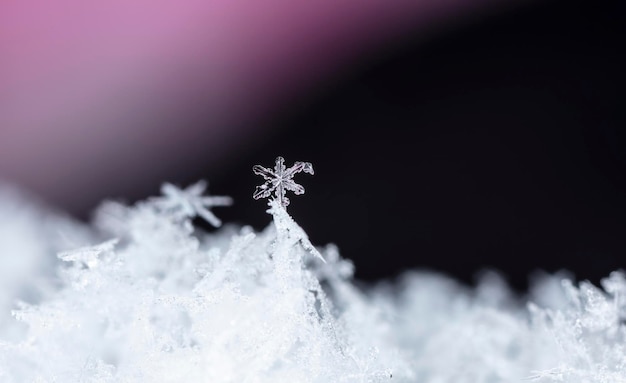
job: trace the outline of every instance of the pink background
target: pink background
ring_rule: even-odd
[[[393,44],[405,33],[419,31],[428,32],[441,25],[449,26],[463,19],[511,2],[488,0],[324,0],[311,1],[275,0],[253,1],[231,0],[195,1],[113,0],[98,2],[75,0],[42,1],[4,0],[0,5],[0,177],[32,190],[58,205],[82,204],[95,193],[124,193],[128,185],[149,180],[167,180],[178,169],[201,155],[207,159],[207,174],[253,143],[259,132],[254,123],[264,115],[288,104],[290,99],[319,87],[333,75],[386,44]]]

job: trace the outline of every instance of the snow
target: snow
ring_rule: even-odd
[[[215,227],[220,227],[222,223],[210,210],[211,207],[218,206],[228,206],[232,205],[232,199],[227,196],[203,196],[208,184],[204,179],[194,184],[182,189],[170,183],[164,183],[161,188],[162,197],[156,197],[151,199],[151,203],[158,209],[170,215],[174,218],[180,220],[185,220],[199,216]]]
[[[291,168],[286,168],[284,164],[284,158],[279,156],[275,161],[275,166],[273,170],[256,164],[253,168],[254,173],[263,177],[267,181],[262,185],[258,186],[253,196],[254,199],[258,199],[271,197],[273,192],[275,194],[274,198],[279,201],[279,203],[285,207],[289,205],[290,201],[286,196],[286,191],[291,191],[298,195],[304,194],[306,189],[293,181],[294,175],[300,172],[304,172],[312,175],[314,174],[313,165],[309,162],[296,162]]]
[[[526,298],[515,296],[497,273],[485,273],[476,288],[469,288],[443,275],[409,270],[396,281],[384,281],[368,288],[359,288],[353,279],[354,263],[342,258],[336,245],[316,247],[285,209],[284,193],[269,178],[271,223],[262,231],[227,224],[210,234],[193,227],[189,219],[203,208],[226,205],[203,200],[204,183],[185,189],[164,187],[164,195],[130,206],[104,201],[90,226],[79,224],[38,204],[21,192],[0,187],[0,382],[369,382],[486,383],[529,381],[548,382],[626,382],[626,355],[625,351],[626,279],[621,272],[612,273],[599,288],[585,281],[577,285],[565,274],[537,275]],[[309,166],[295,165],[283,181]]]

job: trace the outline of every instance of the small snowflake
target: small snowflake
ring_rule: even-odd
[[[193,218],[198,215],[215,227],[221,226],[221,222],[209,209],[214,206],[228,206],[232,205],[232,199],[227,196],[202,196],[207,187],[207,182],[202,180],[183,189],[169,183],[162,184],[161,191],[163,196],[152,199],[152,201],[158,208],[171,214],[178,219],[184,219]]]
[[[257,175],[262,176],[266,181],[263,185],[257,186],[253,196],[254,199],[266,198],[275,193],[275,199],[279,201],[283,207],[289,206],[289,200],[286,196],[286,190],[293,191],[297,196],[305,193],[304,187],[296,183],[292,179],[296,173],[303,172],[314,175],[312,164],[308,162],[296,162],[291,168],[286,168],[284,164],[284,158],[280,156],[276,158],[275,166],[273,170],[257,165],[253,166],[253,172]]]

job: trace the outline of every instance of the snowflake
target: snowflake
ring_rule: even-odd
[[[169,183],[164,183],[161,188],[162,197],[153,198],[152,201],[159,209],[170,213],[177,219],[187,219],[199,216],[215,227],[221,226],[221,221],[208,209],[214,206],[230,206],[233,200],[227,196],[202,196],[207,187],[207,182],[202,180],[183,189]]]
[[[297,196],[305,193],[304,187],[294,182],[292,178],[296,173],[303,172],[314,175],[312,164],[308,162],[296,162],[291,168],[286,168],[284,164],[284,158],[280,156],[276,158],[275,166],[273,170],[257,165],[253,166],[253,172],[257,175],[262,176],[266,181],[263,185],[257,186],[253,196],[254,199],[266,198],[275,193],[275,199],[279,201],[283,207],[289,206],[289,200],[286,196],[286,190],[293,191]]]

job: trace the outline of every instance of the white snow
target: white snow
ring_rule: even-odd
[[[625,347],[626,281],[622,273],[613,273],[598,287],[585,283],[575,286],[564,274],[537,276],[527,298],[515,297],[496,273],[486,273],[476,288],[468,288],[444,276],[410,270],[396,281],[386,281],[365,290],[358,288],[352,279],[354,264],[342,258],[336,246],[315,247],[276,197],[268,210],[274,219],[263,232],[227,224],[211,235],[191,226],[188,213],[182,218],[150,200],[129,207],[115,202],[103,202],[89,228],[47,210],[15,191],[0,190],[0,382],[364,382],[483,383],[534,381],[545,382],[626,382],[626,358]]]

